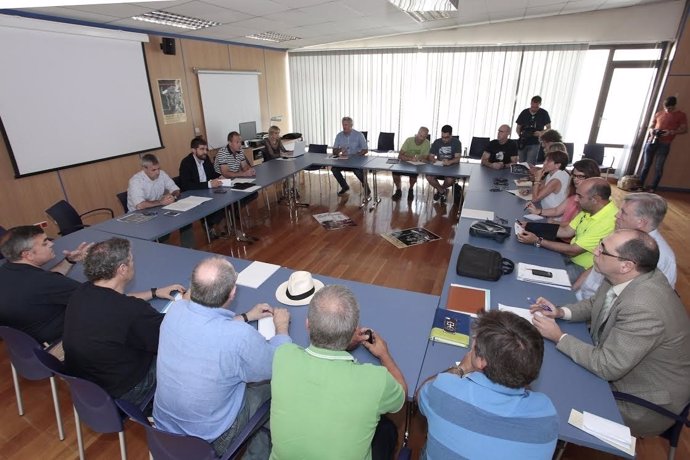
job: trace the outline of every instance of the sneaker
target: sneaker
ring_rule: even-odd
[[[407,196],[407,200],[409,201],[413,201],[414,199],[414,194],[412,189],[411,188],[408,192]]]
[[[339,196],[341,196],[348,192],[350,188],[348,187],[350,186],[346,186],[342,188],[341,189],[337,194]]]
[[[393,201],[397,201],[401,199],[402,193],[400,189],[396,190],[394,194],[393,194],[391,198]]]
[[[440,195],[438,191],[435,191],[433,197],[433,201],[439,201],[440,197]]]

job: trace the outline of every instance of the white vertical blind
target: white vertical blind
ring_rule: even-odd
[[[289,58],[294,131],[302,132],[307,143],[331,143],[341,128],[340,121],[343,116],[353,116],[356,130],[369,131],[369,148],[376,148],[378,132],[395,132],[396,149],[423,124],[431,129],[432,139],[440,136],[440,127],[449,123],[466,147],[474,136],[494,137],[497,127],[504,122],[512,126],[519,112],[529,106],[530,97],[539,93],[544,100],[543,106],[551,115],[553,128],[566,127],[568,108],[572,103],[573,91],[586,46],[554,46],[550,47],[494,47],[364,50],[290,53]]]

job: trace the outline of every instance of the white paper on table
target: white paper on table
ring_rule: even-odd
[[[532,195],[530,191],[530,193],[526,195],[522,195],[518,189],[513,189],[515,190],[505,190],[505,191],[514,195],[526,201],[531,201],[532,199]]]
[[[514,181],[517,187],[530,187],[533,185],[532,181],[528,180],[514,179]]]
[[[189,196],[171,204],[164,207],[161,209],[167,210],[178,211],[182,212],[190,210],[206,201],[212,200],[212,198],[201,197],[195,196]]]
[[[542,216],[534,214],[527,214],[522,217],[527,220],[534,221],[542,220],[543,218]]]
[[[567,289],[571,287],[571,284],[566,270],[547,267],[523,263],[519,262],[517,268],[517,280],[522,281],[531,282],[556,287],[564,287]],[[551,278],[546,277],[533,274],[531,270],[541,270],[550,272],[552,274]]]
[[[267,340],[269,340],[275,336],[275,324],[272,315],[268,317],[262,318],[258,320],[257,328],[259,333]]]
[[[220,180],[222,184],[223,187],[231,187],[233,184],[233,179],[224,178],[220,178],[217,180]]]
[[[461,214],[461,218],[477,219],[486,220],[493,220],[495,215],[493,211],[478,210],[467,208],[463,208]]]
[[[520,225],[520,223],[516,221],[514,224],[514,229],[516,237],[525,231],[522,225]]]
[[[626,453],[631,456],[635,456],[636,438],[630,435],[629,428],[620,424],[586,412],[580,412],[572,408],[569,418],[568,423],[594,436],[612,446]]]
[[[417,166],[426,164],[426,162],[419,161],[413,160],[411,161],[406,161],[406,163]]]
[[[256,289],[280,268],[279,265],[272,264],[256,261],[255,261],[239,273],[236,284]]]
[[[179,300],[182,299],[182,294],[178,292],[173,298],[173,299],[168,302],[163,308],[160,312],[164,314],[168,311],[170,307],[174,302]]]
[[[498,307],[500,311],[507,311],[515,314],[519,316],[532,323],[533,316],[529,309],[509,306],[499,303]]]
[[[254,178],[235,178],[232,183],[234,184],[245,183],[253,183],[257,180]]]

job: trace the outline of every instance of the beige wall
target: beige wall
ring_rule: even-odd
[[[267,131],[271,115],[282,115],[282,122],[276,123],[286,132],[291,125],[289,107],[287,61],[285,52],[187,39],[177,39],[177,55],[164,55],[160,48],[161,37],[150,35],[150,43],[144,44],[150,80],[154,95],[154,102],[164,148],[154,152],[159,158],[162,168],[172,176],[177,176],[180,159],[189,153],[189,142],[195,135],[195,127],[205,136],[205,131],[197,76],[193,72],[193,68],[220,70],[257,70],[261,73],[259,80],[261,114]],[[49,220],[44,210],[61,199],[67,199],[80,213],[94,208],[111,207],[117,215],[122,214],[122,207],[115,197],[116,193],[126,190],[129,177],[139,169],[139,156],[132,155],[18,179],[14,179],[14,173],[5,144],[0,142],[0,194],[4,197],[0,212],[0,226],[9,227]],[[182,80],[187,118],[186,122],[167,125],[163,123],[160,98],[156,91],[158,79],[178,79]],[[47,233],[57,236],[57,229],[51,222]],[[50,154],[50,139],[45,139],[46,154]],[[99,216],[95,216],[91,222],[101,220]]]

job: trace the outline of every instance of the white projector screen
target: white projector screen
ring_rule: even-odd
[[[109,31],[29,19],[0,16],[0,61],[4,70],[0,73],[0,119],[6,143],[12,159],[17,177],[159,148],[162,144],[153,105],[141,40],[147,40],[146,35]],[[123,37],[110,38],[108,34]]]
[[[239,131],[239,124],[243,122],[256,121],[257,132],[266,131],[262,124],[259,95],[258,72],[251,72],[211,71],[197,70],[199,82],[206,132],[210,148],[218,148],[227,144],[227,135],[232,131]]]

